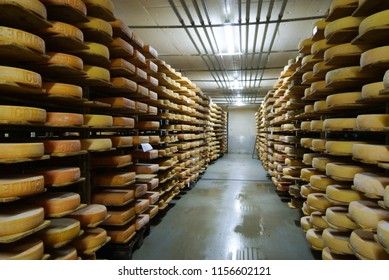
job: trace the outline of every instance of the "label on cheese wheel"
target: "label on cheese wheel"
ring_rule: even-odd
[[[40,74],[30,71],[23,69],[12,67],[4,66],[0,66],[0,80],[2,81],[13,82],[15,83],[33,87],[37,88],[41,88],[42,86],[42,79],[40,75]]]
[[[0,179],[0,198],[7,198],[21,196],[29,195],[41,192],[44,190],[44,177],[40,175],[38,176],[31,176],[26,175],[22,176],[11,176],[13,177],[8,176]]]
[[[52,25],[52,27],[46,28],[39,31],[37,32],[41,32],[44,34],[60,34],[62,35],[71,37],[81,42],[85,41],[84,40],[84,36],[82,31],[78,28],[72,25],[65,23],[57,21],[49,21]]]
[[[17,106],[12,106],[0,105],[0,120],[13,121],[20,121],[37,122],[41,122],[39,123],[45,122],[46,116],[46,111],[43,109],[31,107]]]
[[[45,53],[45,41],[41,38],[35,35],[21,30],[3,26],[0,26],[0,40],[10,41],[16,43],[20,44],[31,49],[39,52],[43,54]]]

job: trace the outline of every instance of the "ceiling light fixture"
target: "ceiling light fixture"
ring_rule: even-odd
[[[234,78],[234,79],[232,82],[230,79],[230,87],[231,89],[236,90],[243,89],[243,87],[241,81],[238,80],[238,78]]]
[[[233,28],[230,21],[227,18],[224,23],[223,29],[224,29],[225,36],[227,47],[228,53],[226,54],[234,54],[235,52],[234,43]]]

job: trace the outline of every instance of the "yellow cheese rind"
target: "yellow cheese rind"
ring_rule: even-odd
[[[353,254],[353,252],[350,248],[349,243],[350,245],[350,237],[351,233],[338,231],[330,228],[325,228],[322,234],[323,240],[325,245],[330,248],[332,252],[340,254]]]
[[[92,79],[96,79],[101,80],[108,82],[110,81],[110,74],[109,70],[101,67],[90,65],[84,65],[83,71],[84,70],[87,74],[88,78]]]
[[[113,118],[112,116],[104,115],[89,114],[85,114],[83,115],[84,121],[84,125],[92,127],[109,127],[113,126]]]
[[[307,202],[309,207],[313,210],[318,211],[325,212],[326,209],[332,206],[331,202],[329,201],[324,193],[312,193],[307,196]]]
[[[48,83],[46,82],[41,85],[45,89],[45,93],[51,95],[56,95],[63,96],[63,95],[67,96],[71,96],[81,98],[83,94],[83,89],[79,86],[69,84],[59,83]]]
[[[367,17],[360,23],[359,28],[359,35],[365,34],[367,32],[373,29],[379,29],[388,25],[389,23],[389,10],[385,10],[374,14]]]
[[[370,231],[366,231],[359,229],[352,231],[350,238],[350,246],[355,254],[359,257],[358,258],[373,260],[385,260],[389,259],[389,255],[380,244],[377,243],[374,238],[374,233]]]
[[[306,233],[306,238],[313,248],[317,250],[322,250],[325,246],[322,235],[322,231],[317,230],[313,229],[309,229]]]
[[[65,5],[70,6],[75,9],[76,9],[84,15],[86,16],[87,12],[87,9],[83,1],[79,0],[41,0],[41,2],[48,6],[54,5],[52,6],[58,5],[60,6]]]
[[[45,215],[57,215],[69,212],[70,211],[74,211],[80,205],[81,201],[80,195],[78,193],[68,192],[51,192],[42,194],[29,198],[28,203],[39,206],[44,208]]]
[[[352,156],[352,150],[354,145],[357,144],[362,144],[365,142],[357,141],[334,141],[330,140],[332,141],[326,141],[326,144],[325,149],[326,153],[333,155],[344,156]]]
[[[48,112],[47,115],[46,122],[52,125],[65,126],[69,125],[70,126],[80,126],[84,124],[84,119],[82,114],[69,113],[55,112]]]
[[[69,241],[73,239],[79,235],[81,227],[80,226],[80,222],[74,219],[68,218],[58,218],[56,219],[52,219],[49,226],[38,233],[38,235],[43,241],[46,247],[53,247],[58,244]]]
[[[31,11],[40,17],[44,19],[47,19],[47,12],[46,8],[40,1],[36,0],[15,0],[10,2],[14,2],[17,4],[22,6],[22,7]]]
[[[362,53],[360,60],[360,67],[365,68],[376,65],[376,64],[380,64],[380,65],[389,63],[389,56],[388,54],[389,50],[389,46],[385,46],[381,47],[370,49]]]
[[[340,106],[344,105],[355,104],[357,100],[361,99],[362,95],[361,92],[349,92],[345,93],[334,94],[327,96],[326,101],[326,103],[328,108]]]
[[[380,95],[380,91],[381,91],[386,87],[384,84],[384,82],[376,82],[374,83],[366,84],[362,87],[361,96],[362,99],[379,99],[386,98],[386,96],[384,95]]]
[[[356,128],[360,130],[382,130],[387,127],[389,127],[389,114],[371,114],[367,115],[358,115],[357,119],[356,120]]]
[[[104,33],[110,37],[114,36],[113,35],[113,30],[111,25],[106,21],[99,18],[92,17],[88,17],[89,21],[90,22],[79,23],[75,23],[76,26],[82,30],[84,29],[87,30],[98,30]]]
[[[0,81],[14,82],[14,83],[32,87],[37,88],[41,88],[42,86],[42,79],[40,74],[34,72],[19,68],[4,66],[0,66]]]
[[[364,200],[359,201],[353,201],[349,204],[349,208],[348,212],[351,219],[352,219],[363,228],[368,229],[377,230],[377,225],[379,221],[384,220],[389,221],[389,211],[380,207],[376,202]]]
[[[335,118],[331,119],[326,119],[323,124],[324,130],[336,130],[334,131],[341,130],[352,130],[356,128],[356,118]]]
[[[63,22],[55,21],[50,21],[51,25],[53,26],[37,31],[43,34],[63,35],[64,36],[70,37],[80,42],[84,42],[84,36],[82,31],[76,27],[72,25]]]
[[[13,197],[24,196],[33,194],[43,192],[45,183],[44,181],[44,177],[40,175],[20,175],[18,176],[3,176],[0,179],[0,198],[9,198]]]
[[[343,181],[353,181],[354,177],[355,174],[367,171],[367,168],[357,165],[353,165],[345,163],[335,163],[331,162],[326,165],[326,175],[336,180]]]
[[[94,138],[96,139],[90,138],[92,139],[80,139],[82,149],[85,150],[91,151],[96,150],[102,150],[111,149],[112,147],[112,143],[111,139],[107,138]]]
[[[39,238],[35,237],[27,237],[11,243],[0,244],[0,260],[42,260],[44,253],[44,244]]]
[[[333,21],[328,23],[326,27],[324,32],[325,36],[327,39],[331,37],[334,33],[341,31],[355,30],[357,31],[359,27],[360,24],[364,18],[362,17],[358,17],[348,16]]]
[[[326,215],[324,213],[319,211],[314,211],[316,212],[312,212],[310,216],[310,222],[316,230],[317,229],[322,230],[328,228],[329,226],[325,219],[322,218]]]
[[[66,153],[79,152],[81,149],[81,145],[79,140],[45,140],[44,143],[44,149],[46,154],[57,153]]]
[[[21,121],[34,122],[38,122],[40,123],[45,122],[46,118],[46,110],[38,108],[21,106],[12,106],[0,105],[0,120],[7,121]]]
[[[305,232],[312,228],[312,225],[310,221],[310,216],[305,216],[300,219],[300,225],[301,227]]]
[[[388,249],[389,247],[389,222],[387,221],[379,221],[377,225],[377,238],[380,244],[386,249]]]
[[[363,193],[370,197],[383,197],[385,189],[386,186],[389,185],[389,177],[384,175],[385,174],[377,174],[369,172],[365,172],[363,173],[359,173],[355,174],[353,184],[353,188],[358,191]]]
[[[351,201],[361,200],[365,198],[361,193],[352,189],[348,186],[336,185],[329,185],[326,189],[326,195],[329,200],[334,204],[339,205],[348,205]]]
[[[336,183],[336,181],[324,175],[314,175],[310,177],[310,186],[315,190],[321,191],[322,192],[326,191],[326,190],[328,186]]]
[[[26,32],[22,30],[17,29],[4,26],[0,26],[0,40],[4,42],[16,43],[43,54],[45,53],[45,41],[41,38],[31,33]]]
[[[327,208],[325,214],[326,212],[326,219],[329,225],[333,228],[338,229],[336,230],[350,231],[359,228],[359,225],[357,224],[349,217],[348,212],[348,207],[346,206],[332,206],[328,208]]]
[[[389,146],[385,145],[360,144],[355,144],[353,147],[353,158],[360,160],[361,160],[366,163],[375,164],[379,162],[389,162]]]
[[[0,159],[24,158],[29,158],[40,157],[44,155],[44,147],[43,143],[0,143]]]

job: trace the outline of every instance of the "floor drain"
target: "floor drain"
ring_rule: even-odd
[[[228,255],[228,259],[231,260],[259,260],[264,259],[263,253],[260,248],[252,247],[245,247],[247,248],[237,250],[236,252],[229,252]]]

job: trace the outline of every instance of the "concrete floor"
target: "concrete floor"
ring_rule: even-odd
[[[150,235],[145,239],[142,247],[133,253],[133,258],[138,260],[157,259],[178,260],[183,259],[206,260],[245,259],[290,260],[288,259],[307,260],[314,259],[303,230],[297,225],[301,215],[298,210],[289,208],[283,197],[278,195],[274,187],[266,177],[266,173],[257,159],[252,159],[250,155],[235,155],[227,154],[210,166],[195,187],[179,197],[156,226],[152,226]]]

